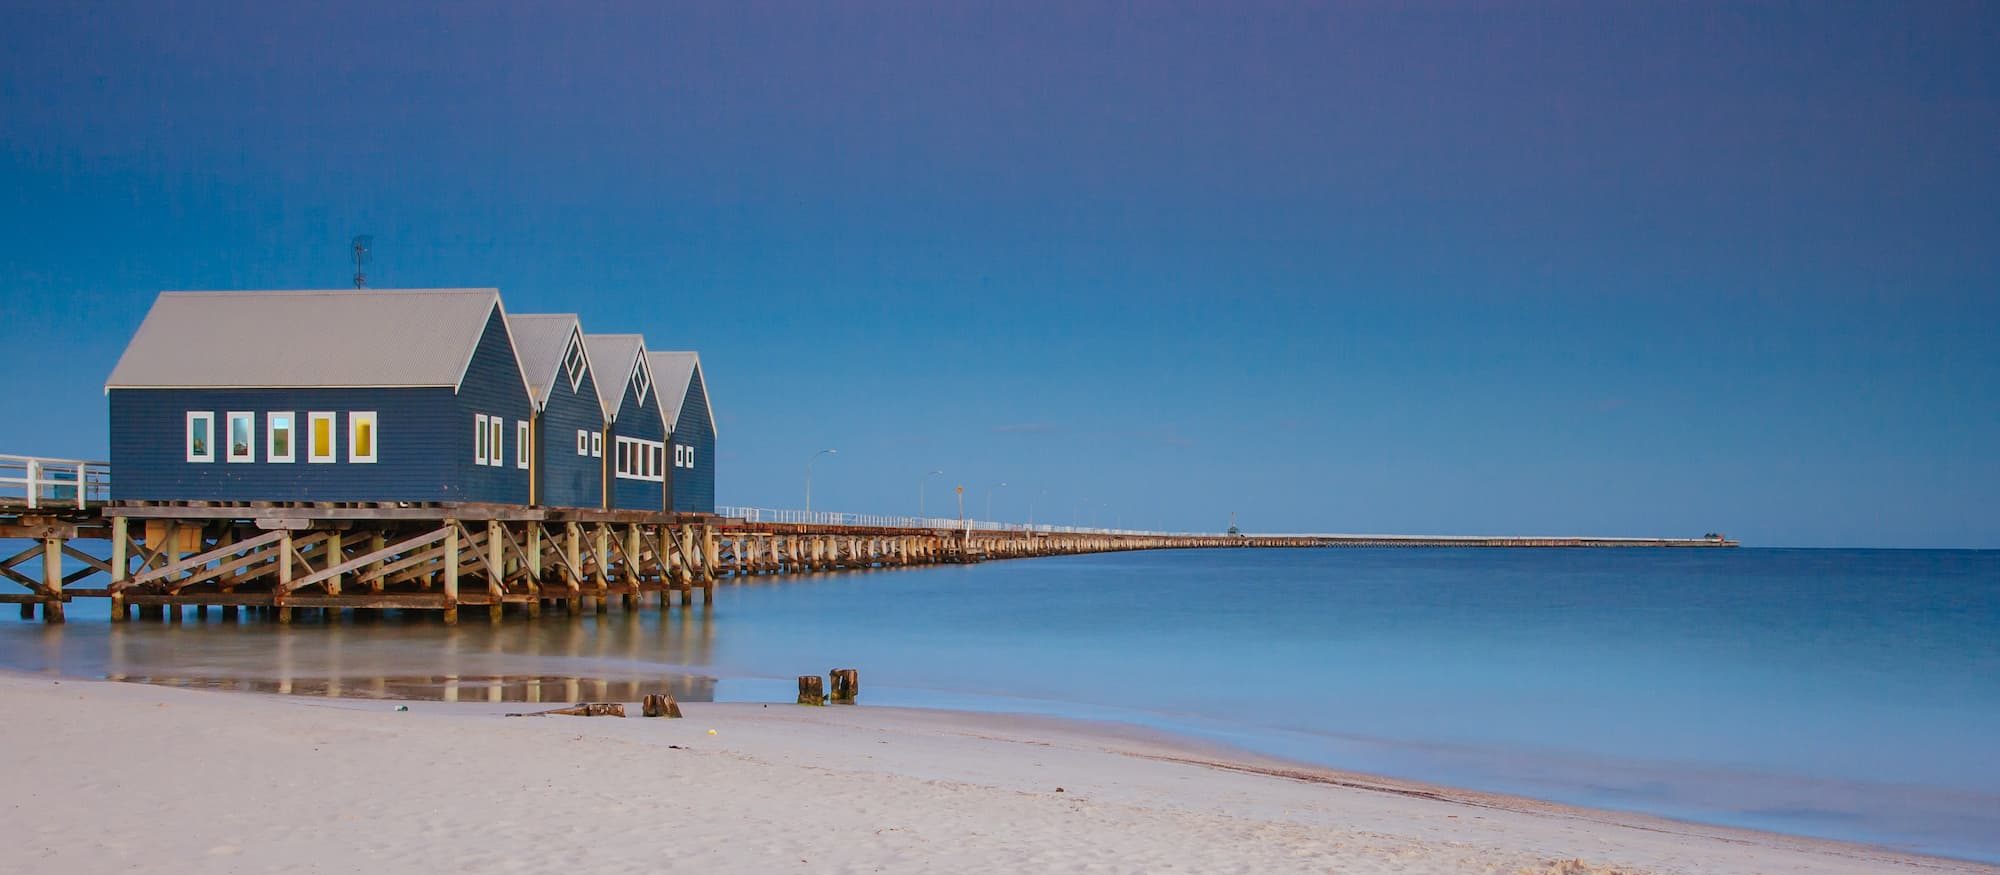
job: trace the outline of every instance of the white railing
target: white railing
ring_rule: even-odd
[[[908,516],[877,515],[732,506],[717,506],[716,513],[721,516],[743,519],[748,522],[872,528],[922,528],[946,530],[1138,535],[1163,535],[1183,533],[1017,523]]]
[[[109,499],[110,467],[106,462],[7,455],[0,455],[0,500],[24,501],[27,509],[70,508],[83,509],[94,503],[102,503]]]

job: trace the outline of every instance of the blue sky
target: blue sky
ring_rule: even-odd
[[[1693,535],[1717,529],[1759,544],[2000,546],[2000,52],[2000,14],[1982,3],[1901,4],[1356,4],[655,4],[443,10],[396,4],[28,4],[0,37],[0,335],[12,372],[0,451],[98,456],[106,445],[102,379],[159,289],[343,287],[349,236],[375,235],[377,287],[500,286],[512,311],[580,311],[590,331],[644,331],[655,347],[702,350],[721,423],[718,496],[724,503],[798,507],[805,461],[816,448],[815,507],[908,514],[930,468],[934,512],[957,483],[1000,516],[1195,529],[1221,528],[1233,510],[1248,530]]]

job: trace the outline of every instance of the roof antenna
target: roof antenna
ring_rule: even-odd
[[[353,282],[356,289],[366,288],[366,282],[365,265],[369,262],[373,239],[371,235],[361,235],[353,238],[351,242],[351,253],[354,266]]]

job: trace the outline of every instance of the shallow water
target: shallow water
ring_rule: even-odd
[[[1147,552],[724,582],[712,608],[443,627],[430,618],[327,625],[205,622],[108,624],[101,603],[75,602],[68,627],[0,621],[0,666],[35,671],[298,694],[523,701],[630,700],[664,687],[685,700],[790,700],[794,675],[859,668],[864,702],[1058,714],[1162,728],[1335,767],[1612,808],[2000,861],[2000,553],[1959,551],[1339,549]]]

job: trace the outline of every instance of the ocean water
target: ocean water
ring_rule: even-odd
[[[293,624],[203,622],[108,624],[101,605],[78,601],[65,628],[0,620],[0,665],[11,669],[298,694],[551,701],[636,697],[664,685],[686,699],[790,701],[796,675],[857,667],[866,703],[1027,712],[1134,723],[1327,766],[1574,803],[2000,862],[2000,551],[1326,549],[1163,551],[725,581],[712,608],[593,616],[444,627],[422,616],[369,623]]]

